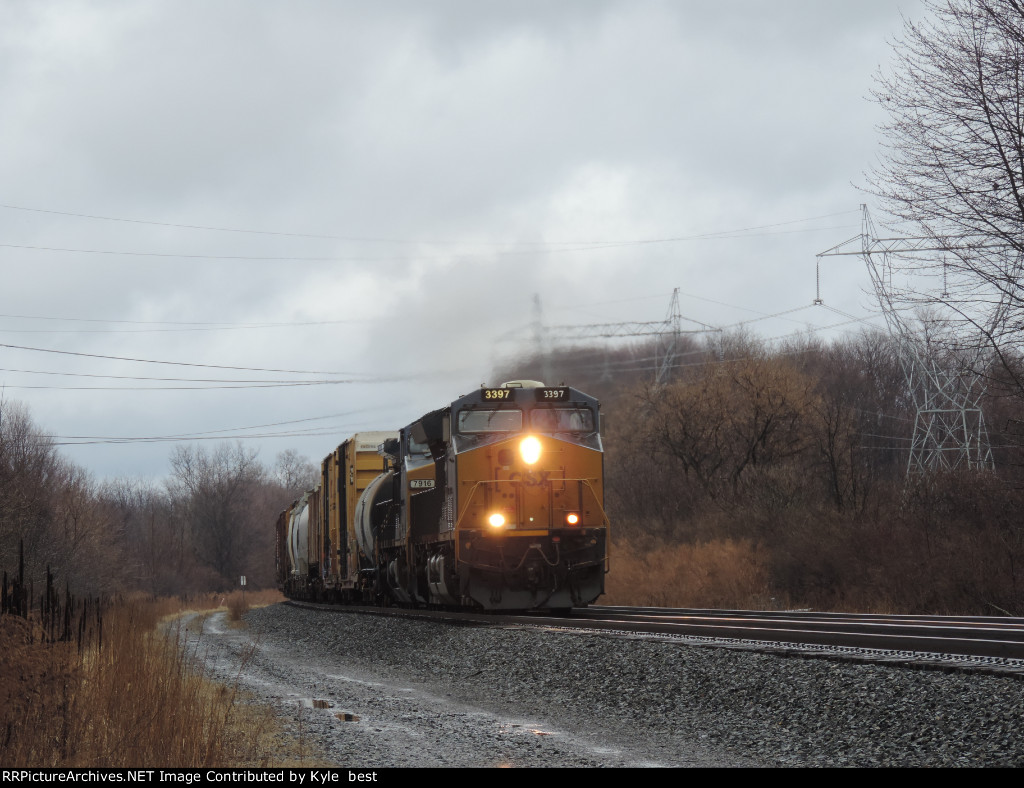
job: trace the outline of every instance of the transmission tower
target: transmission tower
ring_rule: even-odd
[[[854,255],[861,257],[866,265],[889,332],[897,344],[900,362],[916,412],[907,469],[908,475],[960,468],[971,469],[992,469],[994,465],[981,405],[986,389],[985,382],[977,371],[984,352],[984,343],[980,337],[955,354],[945,351],[934,342],[928,330],[921,332],[911,327],[895,304],[890,255],[924,252],[949,252],[953,248],[930,238],[877,238],[866,204],[861,206],[861,234],[817,255],[818,259],[829,256]]]
[[[542,302],[539,294],[534,294],[532,313],[532,328],[535,356],[541,360],[542,367],[541,372],[545,384],[551,385],[552,379],[552,374],[550,352],[550,333],[544,324]]]
[[[679,288],[674,288],[666,318],[660,321],[625,322],[581,325],[560,325],[535,328],[535,335],[541,331],[546,338],[556,337],[565,340],[577,340],[650,336],[657,337],[655,364],[655,383],[659,385],[667,381],[674,364],[681,350],[681,338],[683,334],[700,334],[722,331],[719,328],[682,316],[679,304]],[[682,329],[682,320],[701,326],[696,329]]]

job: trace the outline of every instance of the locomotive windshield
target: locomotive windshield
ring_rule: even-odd
[[[523,420],[522,410],[514,409],[479,408],[481,409],[468,409],[460,411],[458,415],[458,431],[463,434],[513,432],[522,430]]]
[[[593,413],[589,408],[577,407],[557,407],[553,408],[538,408],[533,410],[530,417],[530,422],[533,429],[542,432],[593,432],[595,428]]]

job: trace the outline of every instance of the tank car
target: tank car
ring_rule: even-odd
[[[496,611],[566,609],[588,605],[602,595],[608,559],[608,521],[603,506],[603,457],[598,400],[568,386],[551,387],[535,381],[513,381],[494,388],[484,387],[424,416],[394,434],[374,433],[382,469],[354,501],[350,489],[343,508],[340,488],[325,469],[321,485],[293,504],[278,520],[279,576],[286,595],[313,597],[323,596],[416,606],[447,606]],[[333,573],[334,548],[343,530],[348,536],[346,575]],[[336,526],[330,524],[330,511],[342,513]],[[306,512],[314,500],[323,514]],[[318,530],[317,517],[329,525]]]
[[[353,526],[357,501],[373,480],[385,470],[384,460],[379,452],[383,441],[397,439],[396,432],[365,432],[357,434],[345,441],[323,460],[319,484],[301,497],[279,515],[276,526],[277,581],[282,593],[291,598],[330,601],[358,602],[367,601],[371,598],[372,568],[358,549]]]

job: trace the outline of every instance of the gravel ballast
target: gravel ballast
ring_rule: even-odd
[[[191,643],[214,679],[236,685],[257,702],[273,706],[285,727],[327,763],[345,767],[769,766],[1024,766],[1024,678],[801,657],[594,634],[502,627],[471,627],[343,612],[321,612],[283,604],[249,611],[246,628],[232,629],[221,612],[206,619],[201,635],[191,632]]]

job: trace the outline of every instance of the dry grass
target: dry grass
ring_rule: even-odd
[[[237,591],[227,597],[226,603],[229,620],[233,622],[241,622],[243,615],[250,609],[252,593],[247,597],[245,593]]]
[[[178,627],[158,627],[159,622],[186,609],[214,610],[224,598],[211,595],[186,601],[130,599],[119,602],[104,612],[102,646],[97,638],[80,650],[75,643],[42,643],[36,623],[11,616],[0,617],[0,650],[5,655],[0,667],[0,761],[6,766],[37,767],[135,767],[270,766],[268,753],[294,746],[281,743],[270,712],[242,702],[235,689],[207,681],[197,660],[179,647]],[[246,604],[259,604],[281,599],[275,591],[272,595],[247,594]]]
[[[627,543],[613,546],[605,596],[600,600],[603,604],[675,607],[740,608],[764,608],[772,606],[769,590],[768,573],[758,549],[749,541],[715,540],[707,543],[663,545],[640,549]]]
[[[236,597],[241,599],[242,591],[233,591],[226,593],[214,593],[196,594],[178,598],[174,597],[156,599],[149,602],[157,611],[161,618],[177,615],[183,612],[197,612],[218,610],[226,607],[230,609],[232,602]],[[245,593],[245,610],[255,607],[260,607],[284,601],[285,597],[278,590],[263,590]]]

